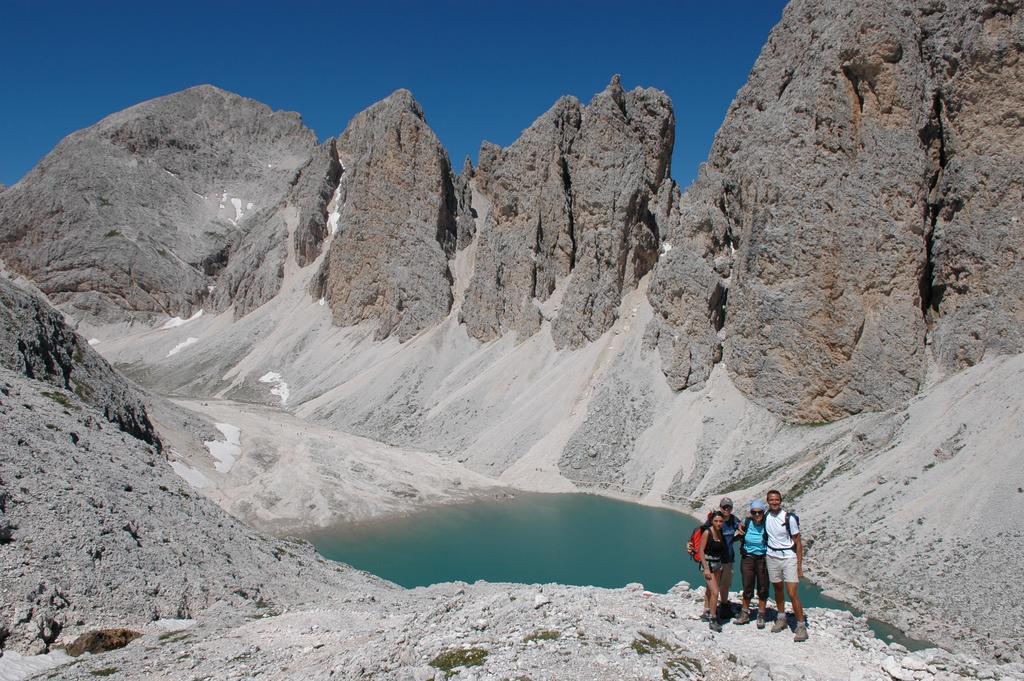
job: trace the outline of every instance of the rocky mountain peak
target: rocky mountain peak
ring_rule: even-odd
[[[449,159],[438,139],[426,123],[421,107],[407,90],[400,90],[356,116],[337,140],[337,152],[344,169],[336,197],[337,228],[314,286],[314,293],[327,300],[336,324],[349,325],[371,320],[377,322],[376,338],[394,335],[403,341],[446,317],[453,301],[448,263],[458,243],[457,213],[458,207]]]
[[[247,223],[262,210],[276,206],[310,156],[317,141],[297,114],[272,111],[263,104],[208,86],[201,86],[132,106],[66,138],[20,182],[0,198],[0,245],[9,268],[32,279],[55,303],[74,316],[109,321],[167,315],[187,316],[209,303],[219,275],[245,239]],[[276,287],[269,282],[261,296],[274,295]]]
[[[637,285],[657,257],[658,229],[649,206],[661,183],[667,178],[676,122],[669,97],[655,90],[624,91],[616,77],[584,107],[573,97],[563,97],[505,150],[486,143],[481,149],[476,183],[493,205],[478,247],[475,276],[469,288],[463,314],[470,334],[486,341],[511,330],[526,336],[537,331],[545,314],[551,319],[553,335],[558,346],[577,347],[600,336],[614,322],[623,289]],[[564,281],[562,306],[556,312],[542,312],[541,306]]]

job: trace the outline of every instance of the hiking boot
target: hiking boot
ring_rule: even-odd
[[[785,614],[778,616],[771,630],[772,633],[778,633],[788,628]]]
[[[750,618],[748,610],[742,610],[732,622],[737,625],[741,625],[746,624],[750,622]]]
[[[718,633],[722,632],[722,627],[720,623],[716,619],[712,619],[708,621],[710,630]]]
[[[766,625],[765,619],[763,614],[759,613],[757,618],[756,625],[758,629],[764,629]]]
[[[796,627],[794,638],[794,642],[802,642],[808,640],[808,635],[805,623],[799,623]]]
[[[704,610],[700,618],[700,620],[705,622],[710,621],[710,611],[708,610]]]

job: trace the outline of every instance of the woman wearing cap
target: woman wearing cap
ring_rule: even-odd
[[[741,571],[743,584],[742,607],[738,617],[734,620],[734,624],[747,624],[750,620],[749,609],[756,585],[758,598],[757,628],[761,629],[765,628],[765,616],[769,582],[766,563],[767,539],[765,520],[766,504],[757,499],[750,505],[750,514],[736,534],[740,537]]]

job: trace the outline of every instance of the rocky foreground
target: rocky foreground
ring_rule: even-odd
[[[45,672],[48,678],[241,679],[245,678],[380,679],[895,679],[1024,678],[1020,663],[994,665],[936,649],[913,653],[875,639],[864,620],[841,611],[809,610],[811,640],[797,645],[788,634],[729,624],[715,635],[699,619],[703,594],[681,582],[667,595],[647,593],[640,584],[616,590],[555,585],[451,584],[408,590],[319,558],[306,543],[273,539],[246,527],[188,488],[152,446],[124,433],[72,393],[0,368],[0,500],[2,609],[0,679],[7,681]],[[128,644],[106,653],[104,638]]]
[[[479,584],[455,583],[407,591],[384,585],[369,585],[318,603],[285,610],[267,602],[260,608],[215,607],[198,620],[159,621],[139,629],[140,637],[117,651],[71,658],[60,654],[49,656],[53,676],[66,679],[121,678],[172,679],[387,679],[418,681],[449,679],[704,679],[774,681],[805,679],[947,680],[1020,678],[1020,668],[994,668],[977,660],[936,649],[908,653],[903,647],[876,640],[863,620],[841,611],[809,609],[810,641],[795,644],[789,631],[777,634],[748,625],[726,625],[722,634],[713,634],[700,619],[703,590],[690,591],[683,582],[667,595],[650,594],[637,583],[618,590],[548,585]],[[10,666],[26,665],[33,660],[13,658]]]

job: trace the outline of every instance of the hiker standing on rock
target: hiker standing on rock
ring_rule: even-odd
[[[743,591],[741,611],[733,623],[740,625],[750,622],[749,608],[756,586],[758,601],[757,629],[765,628],[765,617],[769,583],[766,558],[767,550],[767,530],[765,521],[766,503],[757,499],[751,504],[750,515],[737,532],[737,536],[742,538],[740,543],[741,569]]]
[[[702,619],[709,620],[711,611],[716,609],[718,618],[722,619],[730,617],[732,608],[729,598],[735,554],[733,546],[740,523],[737,517],[732,514],[733,502],[729,497],[723,497],[720,502],[719,509],[708,513],[707,520],[694,531],[687,545],[688,553],[695,561],[700,562],[699,551],[701,536],[706,534],[711,526],[715,515],[721,515],[723,519],[722,532],[725,542],[725,553],[722,560],[722,573],[718,580],[718,585],[720,589],[720,597],[712,598],[709,591],[705,592],[704,612]]]
[[[772,490],[767,493],[768,512],[765,519],[767,542],[767,573],[774,587],[778,615],[771,632],[777,633],[787,628],[785,609],[785,597],[787,593],[793,606],[796,623],[794,640],[798,642],[807,640],[808,636],[801,602],[798,595],[799,580],[802,576],[802,565],[803,551],[798,516],[782,509],[782,494],[777,490]]]
[[[718,583],[719,589],[718,618],[730,618],[732,614],[732,604],[729,597],[733,575],[733,568],[735,561],[734,543],[736,539],[736,534],[740,527],[740,520],[732,513],[734,505],[730,497],[723,497],[720,501],[718,513],[723,516],[722,532],[726,544],[725,553],[722,563],[722,573]],[[705,607],[713,607],[717,604],[712,600]],[[712,517],[705,524],[705,528],[710,527]]]
[[[727,545],[723,530],[724,514],[720,511],[714,511],[712,516],[708,530],[702,533],[698,549],[698,553],[706,584],[706,595],[712,604],[717,602],[719,587]],[[717,613],[709,612],[709,629],[720,633],[722,629]]]

